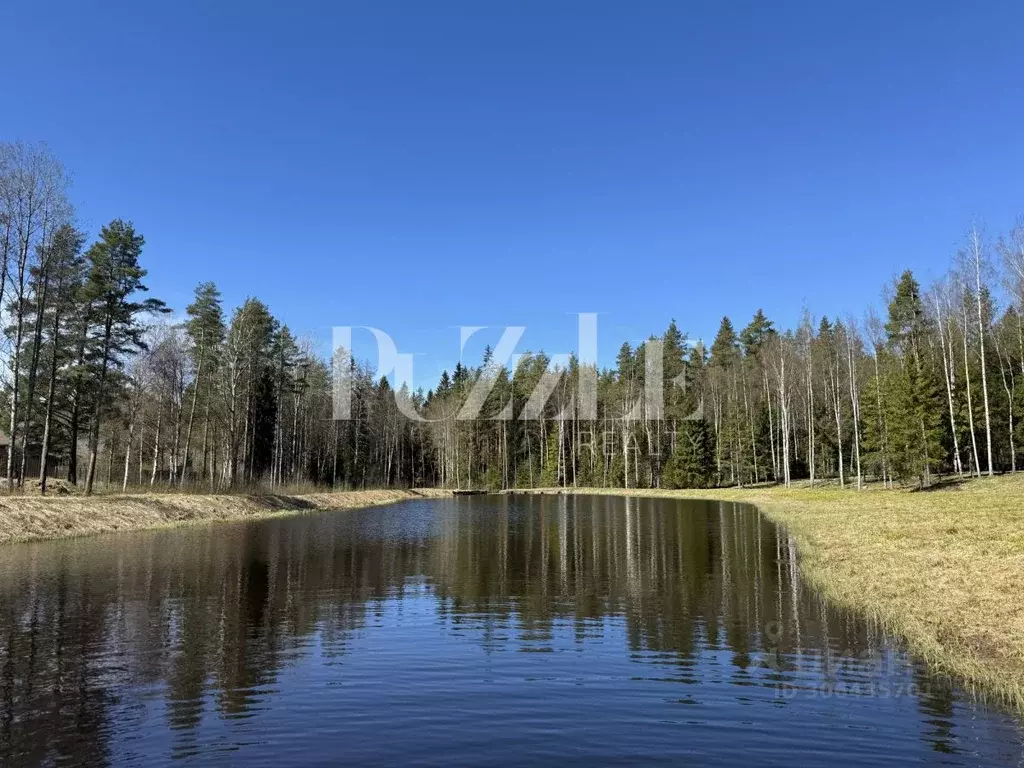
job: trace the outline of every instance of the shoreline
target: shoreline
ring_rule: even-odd
[[[299,494],[281,494],[265,493],[231,494],[165,493],[83,496],[0,496],[0,545],[89,536],[99,534],[175,527],[188,524],[261,519],[276,516],[322,511],[356,509],[384,505],[417,498],[446,498],[451,496],[451,490],[425,488],[406,490],[368,490]]]
[[[870,617],[907,644],[908,649],[938,672],[953,677],[981,701],[992,700],[1024,716],[1024,477],[1003,477],[967,480],[957,486],[926,491],[867,489],[765,487],[687,490],[571,488],[533,489],[524,493],[547,494],[565,493],[740,502],[749,504],[784,528],[796,539],[800,569],[810,585],[832,602]]]
[[[1007,476],[991,479],[973,479],[956,486],[927,491],[867,489],[753,487],[721,489],[688,489],[540,488],[505,491],[513,495],[582,494],[740,502],[751,505],[792,534],[797,544],[801,572],[811,585],[829,600],[875,619],[936,670],[954,677],[981,699],[992,698],[1024,715],[1024,476]],[[452,490],[427,488],[408,490],[373,490],[295,494],[186,494],[165,493],[99,496],[0,496],[0,545],[212,522],[249,520],[322,511],[366,508],[419,498],[452,498]]]

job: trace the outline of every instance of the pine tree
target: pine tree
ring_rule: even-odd
[[[46,323],[48,367],[43,422],[43,432],[40,450],[40,491],[45,495],[47,483],[47,466],[51,447],[57,430],[54,415],[56,411],[58,394],[64,385],[59,381],[58,371],[63,366],[67,366],[71,360],[74,350],[70,344],[71,330],[68,325],[68,318],[75,316],[76,302],[85,277],[85,262],[81,254],[86,239],[84,234],[68,225],[59,229],[55,234],[50,255],[53,285],[51,297],[50,315]],[[71,445],[69,450],[73,452],[77,446]]]
[[[122,368],[124,356],[144,348],[140,316],[146,313],[169,311],[161,300],[150,298],[138,302],[133,296],[148,290],[142,281],[147,272],[138,263],[145,239],[136,232],[130,223],[117,219],[102,228],[99,240],[85,254],[89,265],[88,277],[83,290],[84,300],[96,307],[92,354],[98,369],[95,403],[92,416],[89,457],[85,490],[88,495],[93,490],[100,429],[106,409],[111,402],[109,383],[110,371]]]
[[[186,329],[191,345],[190,353],[195,374],[192,397],[183,450],[183,458],[179,482],[183,482],[189,461],[189,454],[199,396],[208,386],[207,382],[213,378],[209,369],[217,362],[214,352],[222,343],[225,333],[224,319],[220,301],[220,293],[213,282],[205,282],[196,287],[194,300],[186,309],[187,316]]]

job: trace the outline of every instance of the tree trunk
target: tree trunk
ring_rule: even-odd
[[[937,327],[939,332],[942,354],[943,368],[951,432],[953,441],[953,451],[954,469],[961,478],[963,475],[963,468],[961,459],[953,399],[953,381],[951,371],[952,365],[951,356],[947,354],[947,348],[943,330],[944,323],[938,293],[935,293],[935,300],[937,319]]]
[[[968,410],[968,416],[973,454],[975,475],[980,476],[980,463],[978,451],[973,410],[969,364],[967,330],[968,326],[967,311],[966,306],[963,307],[964,317],[963,348],[965,371],[966,390]]]
[[[985,334],[981,289],[981,251],[976,230],[972,235],[975,267],[977,317],[978,321],[981,370],[987,449],[987,472],[989,476],[993,476],[992,440],[986,365]]]
[[[23,482],[27,465],[28,440],[32,417],[39,360],[42,343],[43,322],[49,288],[49,264],[47,260],[40,264],[41,276],[41,285],[38,289],[36,300],[37,307],[32,342],[32,350],[29,363],[28,377],[25,402],[25,411],[21,445],[20,469],[18,474],[19,485]]]
[[[44,418],[44,428],[40,456],[40,493],[45,495],[47,480],[47,465],[52,423],[55,388],[57,374],[58,352],[60,340],[60,323],[61,319],[60,302],[55,306],[52,330],[51,357]],[[72,445],[72,453],[74,453],[74,445]]]
[[[93,491],[98,448],[100,425],[102,416],[108,366],[109,362],[109,351],[110,331],[108,322],[108,328],[104,342],[104,352],[97,390],[97,402],[94,409],[93,420],[91,427],[89,463],[87,470],[85,494],[90,496]]]
[[[126,492],[129,475],[130,467],[131,448],[134,435],[135,423],[134,416],[129,425],[128,437],[126,447],[122,488],[122,493]]]
[[[202,379],[201,380],[203,366],[205,355],[205,328],[200,339],[200,348],[199,359],[197,365],[195,382],[183,449],[183,458],[181,466],[181,474],[179,480],[179,485],[183,485],[188,464],[190,446],[196,410],[198,397]]]
[[[152,466],[149,487],[153,487],[156,481],[158,470],[159,453],[161,433],[162,409],[158,409],[155,433],[153,455]]]

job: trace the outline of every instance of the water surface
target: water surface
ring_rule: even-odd
[[[1021,765],[1024,755],[1019,721],[976,704],[948,681],[932,676],[879,630],[857,616],[829,606],[800,582],[792,541],[747,506],[719,503],[562,496],[558,497],[471,497],[407,502],[389,507],[0,548],[0,764],[172,764],[508,764],[666,762],[700,765]]]

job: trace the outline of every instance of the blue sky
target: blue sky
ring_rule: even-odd
[[[572,349],[575,312],[600,312],[601,360],[609,363],[622,339],[637,341],[675,318],[692,337],[712,337],[723,313],[742,326],[759,305],[782,326],[796,323],[805,304],[815,315],[860,312],[895,272],[909,266],[925,281],[942,273],[972,218],[997,235],[1024,212],[1024,45],[1024,5],[1017,3],[853,2],[330,2],[39,2],[3,4],[4,66],[0,68],[0,139],[44,140],[75,174],[73,194],[82,224],[93,232],[113,216],[131,219],[148,240],[144,258],[153,292],[181,311],[199,279],[216,280],[229,306],[255,294],[295,330],[327,338],[331,325],[374,325],[393,335],[402,351],[417,352],[417,383],[428,381],[458,355],[458,325],[526,325],[522,348]]]

